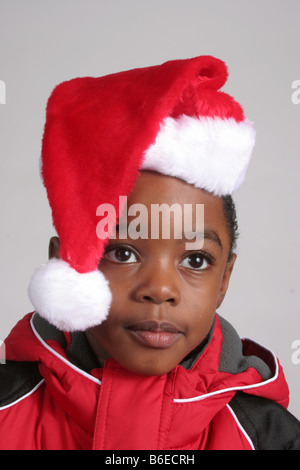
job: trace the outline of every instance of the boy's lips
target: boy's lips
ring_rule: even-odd
[[[173,345],[177,340],[181,334],[181,332],[174,324],[167,322],[148,321],[144,321],[136,324],[131,325],[127,328],[138,341],[145,346],[152,348],[160,348],[164,349],[169,347]]]

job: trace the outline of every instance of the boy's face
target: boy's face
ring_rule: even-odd
[[[120,238],[119,234],[109,241],[99,267],[109,282],[113,300],[108,318],[101,324],[87,331],[87,337],[101,364],[108,358],[112,357],[129,370],[146,375],[161,375],[171,370],[177,365],[198,345],[205,339],[212,325],[215,313],[224,298],[235,259],[235,255],[228,261],[230,242],[221,198],[215,197],[178,179],[151,172],[142,172],[137,180],[135,187],[128,200],[128,208],[133,204],[142,204],[147,208],[149,216],[148,225],[150,237],[146,238]],[[160,237],[156,239],[151,238],[151,204],[166,204],[170,206],[175,203],[180,204],[184,215],[184,204],[204,204],[204,241],[200,250],[187,248],[186,243],[192,241],[185,238],[183,233],[175,238],[171,223],[171,236],[167,239]],[[195,209],[192,215],[196,223]],[[134,218],[128,217],[128,225]]]

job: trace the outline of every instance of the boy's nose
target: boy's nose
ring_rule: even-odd
[[[135,299],[139,302],[151,302],[156,304],[160,304],[164,302],[168,302],[174,305],[174,306],[178,304],[180,300],[180,293],[177,276],[172,269],[162,268],[153,267],[149,269],[141,275],[137,289],[135,291]]]

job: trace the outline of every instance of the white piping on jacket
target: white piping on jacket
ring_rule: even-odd
[[[239,428],[248,442],[251,448],[251,450],[255,450],[254,444],[253,443],[249,436],[239,421],[236,415],[232,409],[229,405],[228,403],[227,405],[226,405],[230,412],[237,424]]]
[[[44,381],[44,379],[42,379],[34,388],[24,395],[13,402],[7,405],[0,407],[0,410],[3,410],[13,406],[18,403],[32,394],[41,386]]]
[[[275,374],[269,379],[265,381],[254,384],[243,386],[239,386],[231,387],[219,390],[198,396],[193,397],[189,398],[178,399],[174,399],[174,403],[185,403],[199,401],[209,398],[213,396],[232,391],[237,390],[248,390],[254,388],[261,387],[269,384],[277,379],[279,371],[279,367],[277,358],[271,350],[268,350],[272,355],[274,359],[276,365]]]
[[[48,345],[42,338],[39,334],[34,326],[33,321],[34,314],[31,318],[30,322],[33,332],[37,338],[48,351],[49,351],[55,356],[67,365],[72,369],[90,380],[95,383],[101,385],[101,381],[95,377],[94,377],[73,364],[62,356]]]
[[[187,403],[191,402],[200,401],[210,397],[231,391],[238,390],[245,390],[259,387],[264,386],[276,380],[278,376],[279,370],[278,362],[276,357],[272,351],[268,350],[272,355],[274,359],[276,366],[275,372],[274,376],[267,380],[259,383],[246,386],[239,386],[226,388],[224,389],[198,396],[189,398],[179,399],[174,398],[173,403]],[[35,328],[33,324],[33,315],[30,321],[31,326],[34,333],[39,340],[47,350],[48,350],[67,365],[74,370],[85,377],[94,382],[101,385],[101,380],[98,379],[87,373],[70,362],[54,350],[44,341]]]

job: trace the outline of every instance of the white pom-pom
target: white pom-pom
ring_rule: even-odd
[[[60,259],[52,258],[48,263],[40,266],[34,273],[31,279],[28,289],[28,295],[36,311],[51,324],[63,331],[83,331],[89,328],[100,324],[107,317],[111,302],[111,293],[108,282],[101,271],[98,270],[82,274],[73,269],[69,264]]]

